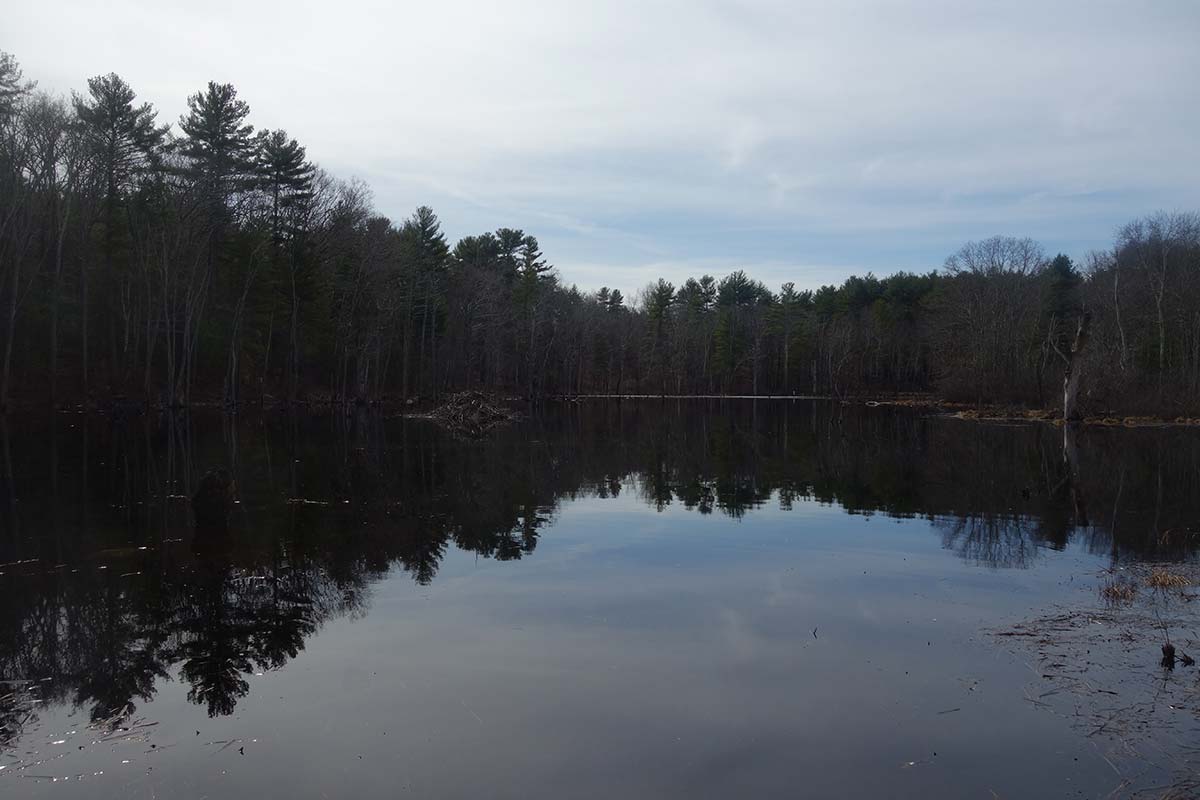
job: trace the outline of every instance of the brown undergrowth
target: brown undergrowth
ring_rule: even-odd
[[[944,400],[934,395],[913,393],[851,402],[860,402],[872,406],[892,406],[931,409],[959,419],[995,422],[1043,422],[1062,425],[1061,410],[1050,408],[1030,408],[1000,404],[975,404]],[[1171,417],[1147,415],[1120,415],[1111,413],[1089,415],[1080,421],[1083,425],[1105,427],[1157,427],[1200,426],[1200,418],[1181,415]]]

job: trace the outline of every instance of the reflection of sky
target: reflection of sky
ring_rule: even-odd
[[[532,557],[501,563],[450,548],[437,580],[425,587],[398,571],[376,585],[366,617],[335,620],[306,642],[305,651],[281,670],[256,677],[233,717],[206,719],[178,683],[167,685],[138,714],[156,723],[148,743],[88,749],[45,767],[53,773],[105,770],[75,790],[87,797],[168,796],[391,797],[589,797],[874,796],[878,797],[1061,796],[1073,788],[1090,795],[1111,789],[1107,768],[1066,723],[1022,701],[1022,686],[1035,676],[984,638],[980,629],[1025,617],[1047,603],[1079,594],[1070,577],[1098,564],[1074,548],[1046,554],[1026,570],[987,569],[964,562],[926,521],[854,516],[807,501],[783,512],[774,501],[738,521],[719,514],[704,517],[674,504],[659,514],[628,491],[616,499],[566,501]],[[71,785],[19,782],[12,796],[71,795]],[[60,709],[25,741],[52,740],[69,724]],[[245,740],[221,752],[218,741]]]

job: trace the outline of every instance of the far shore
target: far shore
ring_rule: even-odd
[[[643,400],[673,401],[694,400],[732,401],[823,401],[870,407],[903,407],[926,410],[941,415],[969,421],[1064,424],[1060,410],[1051,408],[1029,408],[1003,404],[976,403],[948,400],[932,394],[914,392],[894,394],[835,395],[821,394],[687,394],[615,393],[557,394],[536,398],[534,402],[563,402]],[[402,398],[390,397],[369,400],[332,398],[327,396],[309,397],[293,401],[268,396],[231,405],[218,399],[195,400],[186,405],[169,406],[130,398],[119,398],[101,401],[66,403],[51,408],[44,403],[13,403],[10,412],[92,413],[114,416],[196,410],[232,413],[259,411],[310,410],[314,411],[365,407],[402,412],[403,416],[422,417],[441,406],[442,400],[460,393],[450,392],[441,398],[421,397]],[[1200,416],[1161,416],[1109,412],[1088,414],[1076,422],[1081,425],[1100,427],[1200,427]],[[528,404],[528,398],[509,393],[487,393],[498,402]]]

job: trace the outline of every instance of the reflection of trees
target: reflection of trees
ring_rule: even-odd
[[[656,402],[571,405],[549,411],[480,443],[449,438],[428,424],[373,416],[277,417],[242,422],[168,417],[110,424],[10,424],[3,433],[3,487],[0,502],[0,591],[0,681],[37,677],[38,700],[84,705],[94,721],[119,721],[151,698],[164,677],[178,672],[191,700],[215,715],[230,713],[250,688],[249,672],[279,668],[300,654],[306,641],[326,620],[364,612],[372,583],[396,568],[427,585],[452,548],[503,561],[530,556],[564,500],[632,496],[661,511],[674,503],[689,511],[740,518],[771,502],[786,510],[805,500],[839,505],[850,513],[930,518],[945,547],[974,562],[1000,567],[1026,567],[1044,547],[1061,548],[1074,539],[1096,552],[1177,554],[1193,544],[1200,487],[1200,438],[1171,431],[1080,430],[1066,460],[1061,432],[1049,427],[981,425],[881,409],[867,411],[830,404]],[[231,470],[241,499],[227,533],[194,532],[186,502],[199,474],[215,465]],[[0,736],[13,740],[32,712],[20,695],[0,687]]]
[[[136,708],[134,700],[148,701],[153,696],[155,681],[168,675],[162,655],[163,635],[138,615],[123,608],[125,597],[106,597],[104,602],[83,610],[81,622],[86,626],[82,642],[91,652],[76,691],[76,704],[91,706],[92,722],[129,717]]]
[[[16,743],[28,724],[36,719],[35,704],[36,698],[31,690],[31,682],[22,680],[0,681],[0,748],[4,748]]]
[[[1019,517],[990,514],[980,514],[969,516],[935,519],[932,524],[943,532],[943,546],[957,552],[963,559],[980,564],[997,567],[1026,567],[1035,559],[1037,548],[1037,530],[1026,520]]]

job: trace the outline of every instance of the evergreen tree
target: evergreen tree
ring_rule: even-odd
[[[315,168],[306,158],[306,151],[295,139],[289,138],[284,130],[263,131],[259,133],[256,141],[259,184],[271,200],[271,227],[272,241],[278,246],[289,234],[287,223],[289,213],[303,204],[312,197],[312,186]]]
[[[22,71],[14,56],[4,51],[0,51],[0,124],[14,115],[22,99],[32,91],[36,84],[31,81],[24,81]]]
[[[782,387],[785,394],[791,393],[790,366],[792,346],[800,325],[803,301],[800,293],[796,292],[794,282],[787,282],[782,285],[777,304],[772,307],[772,328],[778,335],[781,341],[783,373],[782,378]]]
[[[179,144],[179,151],[189,162],[189,174],[196,181],[214,214],[220,214],[232,195],[250,188],[255,171],[255,151],[252,126],[245,122],[250,110],[249,105],[237,97],[236,89],[230,84],[220,84],[210,81],[205,89],[190,96],[187,101],[189,112],[180,118],[180,127],[185,137]]]
[[[117,326],[123,285],[134,278],[128,256],[130,238],[125,203],[137,179],[159,164],[168,126],[156,125],[157,112],[150,103],[135,105],[136,94],[124,80],[113,72],[88,79],[88,96],[74,95],[73,102],[83,141],[91,160],[99,202],[90,215],[100,223],[99,245],[104,265],[101,316],[108,323],[110,382],[116,383],[125,358],[117,340],[129,341],[128,330],[119,338]],[[88,339],[90,294],[87,265],[81,271],[83,363],[89,362]],[[122,316],[121,320],[128,328],[128,319]],[[84,384],[86,390],[87,376],[85,371]]]
[[[458,267],[486,270],[495,269],[499,254],[499,242],[492,233],[485,233],[479,236],[466,236],[456,244],[452,254],[452,260]]]
[[[88,79],[88,97],[75,95],[73,100],[75,112],[94,161],[94,168],[99,174],[106,205],[114,205],[120,193],[130,188],[132,180],[142,171],[155,165],[169,126],[156,126],[157,113],[150,102],[135,105],[136,95],[129,85],[114,72]]]

